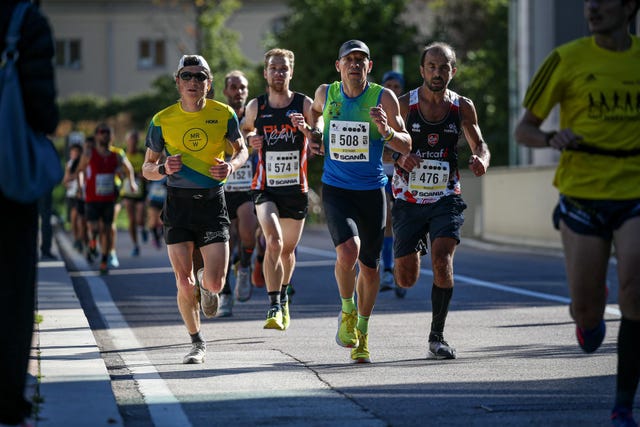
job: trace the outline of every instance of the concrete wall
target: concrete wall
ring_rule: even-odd
[[[478,238],[488,241],[546,247],[561,248],[560,234],[553,228],[551,217],[558,198],[558,192],[552,184],[555,167],[522,167],[516,168],[497,167],[489,169],[486,175],[478,179],[468,171],[462,172],[463,197],[469,207],[465,212],[465,223],[462,230],[463,236]]]

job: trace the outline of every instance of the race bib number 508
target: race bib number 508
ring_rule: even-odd
[[[331,159],[338,161],[349,162],[369,162],[369,122],[344,121],[332,120],[329,127],[330,136],[329,145]]]

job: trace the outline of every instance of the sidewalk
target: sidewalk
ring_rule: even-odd
[[[74,290],[71,278],[64,265],[64,256],[60,251],[70,251],[67,240],[56,238],[59,261],[38,262],[37,306],[36,311],[38,316],[35,327],[29,373],[27,396],[33,400],[35,411],[33,418],[35,426],[49,427],[112,426],[123,425],[112,390],[109,376],[86,317]]]

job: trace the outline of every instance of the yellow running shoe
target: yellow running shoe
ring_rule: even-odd
[[[338,330],[336,334],[336,340],[337,344],[343,347],[352,348],[358,346],[358,339],[356,333],[357,315],[357,311],[353,309],[352,313],[348,313],[341,311],[338,320]]]
[[[264,329],[269,329],[284,330],[282,310],[277,306],[271,307],[268,311],[266,319],[264,326]]]
[[[281,304],[282,312],[282,318],[283,330],[285,330],[289,327],[290,323],[290,322],[289,301],[285,301],[287,302]]]
[[[357,346],[351,350],[351,357],[354,363],[371,363],[370,357],[370,353],[368,347],[368,334],[364,334],[360,332],[360,330],[356,329],[358,342]]]

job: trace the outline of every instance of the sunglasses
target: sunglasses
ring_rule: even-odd
[[[189,81],[193,78],[200,82],[204,82],[204,81],[209,79],[209,77],[206,73],[202,72],[192,73],[188,71],[184,71],[179,74],[180,79],[184,80],[185,81]]]
[[[96,131],[98,132],[96,133],[101,134],[110,134],[110,130],[108,129],[100,129]]]

